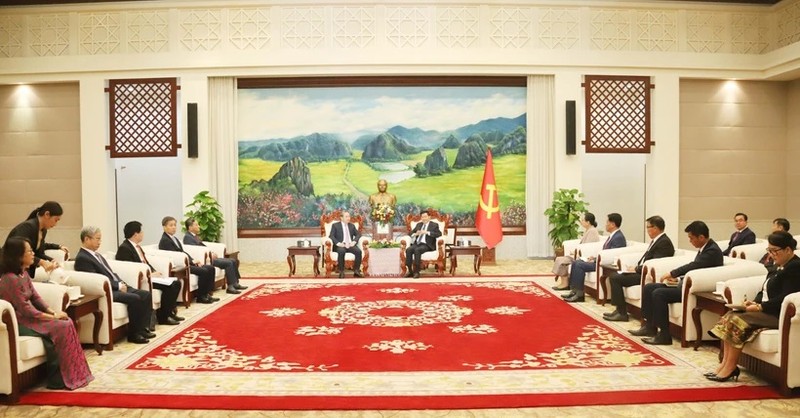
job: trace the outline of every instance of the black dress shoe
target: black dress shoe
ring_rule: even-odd
[[[413,277],[413,278],[417,279],[420,278],[420,273],[418,272],[414,274]]]
[[[414,277],[414,276],[413,272],[409,269],[407,273],[406,273],[404,277],[406,278],[410,278]]]
[[[566,302],[570,303],[581,302],[585,302],[585,298],[583,295],[579,295],[575,294],[576,295],[573,295],[564,299]]]
[[[229,294],[241,294],[241,291],[237,290],[234,288],[229,286],[226,290],[226,293]]]
[[[206,304],[212,304],[213,302],[210,297],[206,296],[204,297],[198,297],[197,299],[197,303]]]
[[[338,278],[344,278],[345,276],[344,272],[342,271],[341,270],[338,274]]]
[[[654,345],[672,345],[672,340],[671,336],[662,334],[658,334],[657,336],[653,337],[644,337],[642,340],[644,343]]]
[[[149,343],[149,340],[140,335],[136,335],[134,336],[130,336],[128,337],[128,341],[135,344],[145,344]]]
[[[238,283],[237,283],[232,286],[237,290],[244,290],[248,288],[248,286],[245,286]]]
[[[567,299],[575,296],[577,294],[573,291],[565,294],[563,294],[560,296],[564,299]]]
[[[365,276],[359,272],[354,272],[354,277],[362,278]]]
[[[180,324],[180,322],[176,320],[169,317],[164,320],[160,320],[158,323],[161,325],[170,325],[172,326]]]
[[[208,299],[212,302],[216,302],[220,300],[219,298],[211,297],[213,296],[208,296]]]
[[[173,314],[168,317],[176,321],[181,321],[185,320],[185,318],[177,315],[175,314]]]
[[[651,328],[645,325],[644,325],[639,328],[640,329],[632,330],[628,330],[628,331],[631,335],[643,337],[652,337],[656,335],[657,331],[653,328]]]
[[[140,335],[145,338],[147,339],[151,339],[156,337],[156,334],[149,331],[145,331],[140,334]]]
[[[624,315],[618,312],[614,312],[614,314],[609,316],[604,316],[604,320],[611,321],[626,322],[629,320],[628,315]]]

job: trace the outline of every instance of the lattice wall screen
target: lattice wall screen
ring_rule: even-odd
[[[584,84],[585,96],[586,133],[584,145],[586,153],[649,153],[652,144],[650,125],[650,89],[655,87],[650,83],[650,77],[622,76],[592,76],[586,75]]]
[[[136,79],[110,80],[108,89],[109,97],[110,132],[110,142],[109,149],[111,158],[177,156],[177,78],[155,78],[153,79]]]

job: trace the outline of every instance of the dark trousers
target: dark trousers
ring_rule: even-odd
[[[362,259],[362,251],[355,245],[352,246],[346,249],[344,246],[336,246],[335,248],[337,255],[337,266],[339,272],[343,272],[345,267],[345,254],[349,252],[355,255],[354,266],[354,272],[360,272],[360,267]]]
[[[194,274],[198,276],[198,284],[197,295],[198,297],[211,294],[214,289],[215,275],[215,271],[212,265],[193,266],[190,267],[190,273]]]
[[[596,271],[596,263],[593,261],[589,262],[581,260],[577,260],[572,263],[569,280],[569,284],[571,289],[577,292],[583,293],[584,289],[586,273]]]
[[[239,282],[239,278],[242,277],[239,273],[239,269],[236,265],[236,260],[229,258],[215,258],[213,262],[211,263],[214,267],[218,267],[225,271],[225,280],[228,285],[233,285]]]
[[[239,283],[240,275],[234,259],[226,258],[217,258],[213,260],[212,265],[221,269],[225,271],[226,281],[228,285],[234,285]]]
[[[406,250],[406,266],[409,272],[419,272],[421,268],[421,255],[426,252],[433,251],[434,249],[429,247],[426,243],[412,243]]]
[[[609,278],[611,290],[611,303],[616,306],[618,312],[622,313],[626,313],[627,311],[624,295],[624,288],[640,284],[641,280],[641,275],[638,273],[616,273]]]
[[[676,303],[681,301],[681,286],[673,287],[669,287],[661,283],[647,283],[642,290],[642,314],[648,326],[660,329],[662,334],[669,334],[669,304]]]
[[[115,302],[119,302],[127,305],[129,321],[129,336],[138,335],[145,331],[145,329],[149,327],[152,314],[152,294],[148,291],[128,287],[126,292],[117,291],[113,291],[113,298]]]
[[[175,311],[177,304],[177,299],[179,295],[181,286],[179,282],[176,280],[169,285],[165,285],[157,283],[153,283],[153,288],[160,290],[162,292],[161,299],[161,306],[156,312],[156,314],[158,321],[164,321]]]

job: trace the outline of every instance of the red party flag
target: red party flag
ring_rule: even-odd
[[[487,148],[487,156],[484,174],[480,194],[480,199],[476,215],[476,227],[481,237],[489,249],[493,248],[503,239],[503,235],[500,215],[499,200],[494,174],[491,151]]]

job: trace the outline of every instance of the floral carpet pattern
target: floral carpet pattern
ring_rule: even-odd
[[[450,399],[459,399],[458,405],[505,407],[581,404],[591,397],[591,403],[643,403],[638,393],[655,396],[660,401],[773,398],[774,392],[762,381],[744,373],[738,383],[720,384],[701,378],[716,362],[716,351],[707,347],[695,352],[677,346],[647,347],[624,331],[636,324],[609,323],[599,319],[599,307],[593,303],[567,304],[548,289],[552,278],[506,279],[391,281],[325,279],[288,282],[281,280],[249,280],[250,289],[241,295],[226,295],[219,304],[195,305],[183,312],[188,320],[176,327],[160,327],[155,342],[145,346],[122,344],[100,356],[87,352],[96,381],[88,387],[68,393],[36,388],[23,397],[23,403],[114,406],[121,395],[140,396],[144,406],[155,396],[161,407],[190,408],[326,409],[326,405],[341,404],[344,409],[362,408],[427,408],[452,407]]]

